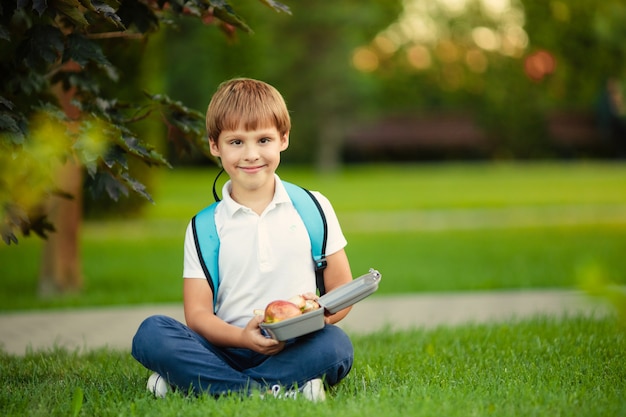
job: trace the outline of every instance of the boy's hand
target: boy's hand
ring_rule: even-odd
[[[320,298],[319,297],[318,295],[310,292],[302,294],[302,297],[306,300],[312,300],[316,301]],[[325,324],[333,324],[335,321],[331,314],[326,311],[324,313],[324,320]]]
[[[320,298],[319,297],[317,294],[310,292],[309,292],[302,294],[302,296],[305,300],[312,300],[316,301]]]
[[[243,336],[245,345],[250,349],[259,353],[267,355],[273,355],[278,353],[283,350],[285,343],[266,337],[261,333],[259,325],[263,321],[263,317],[257,315],[252,318],[243,330]]]

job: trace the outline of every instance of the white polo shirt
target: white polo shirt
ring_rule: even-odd
[[[287,299],[295,295],[315,291],[316,287],[309,236],[305,226],[279,178],[276,174],[276,185],[273,199],[261,215],[234,201],[230,196],[231,182],[225,184],[222,191],[223,199],[215,210],[215,221],[220,241],[219,264],[219,285],[216,314],[228,323],[243,327],[250,321],[254,309],[264,309],[269,302],[280,299]],[[330,255],[344,248],[347,244],[336,215],[328,199],[318,192],[313,192],[325,213],[328,229],[326,255]],[[183,276],[187,279],[206,279],[197,254],[190,222],[187,228],[184,246],[184,267]]]

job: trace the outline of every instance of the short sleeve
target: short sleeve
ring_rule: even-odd
[[[184,246],[184,259],[183,278],[200,278],[205,279],[206,277],[201,265],[195,243],[193,231],[192,222],[189,222],[185,235]]]

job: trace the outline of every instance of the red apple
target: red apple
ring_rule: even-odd
[[[301,309],[298,306],[291,302],[283,300],[277,300],[268,304],[265,311],[264,323],[276,323],[281,321],[287,319],[301,315],[302,313]]]

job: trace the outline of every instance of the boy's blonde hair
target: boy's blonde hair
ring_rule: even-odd
[[[272,86],[264,82],[247,78],[236,78],[222,83],[213,96],[207,110],[206,117],[206,123],[207,133],[210,140],[216,141],[223,130],[235,130],[241,127],[246,130],[252,130],[265,127],[274,126],[281,135],[287,133],[291,127],[290,116],[282,95]]]

